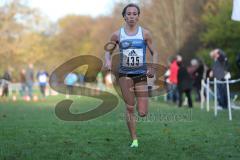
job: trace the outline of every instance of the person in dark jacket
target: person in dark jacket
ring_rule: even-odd
[[[194,69],[192,73],[190,74],[193,76],[191,76],[193,80],[193,88],[196,92],[196,96],[195,100],[196,102],[200,102],[201,100],[201,95],[200,93],[202,85],[201,87],[201,85],[203,77],[204,71],[204,65],[200,61],[196,59],[192,59],[191,62],[191,67],[195,68]]]
[[[217,80],[221,81],[225,81],[225,77],[226,69],[224,62],[221,57],[221,50],[219,49],[215,49],[209,53],[211,57],[214,61],[212,67],[212,71],[210,72],[210,76],[217,79]],[[227,109],[228,107],[228,102],[227,91],[226,84],[224,83],[217,83],[217,95],[218,105],[224,109]]]
[[[239,70],[239,73],[238,71],[240,77],[240,51],[237,55],[236,59],[236,63]]]
[[[188,105],[191,109],[193,106],[192,100],[191,96],[192,84],[193,83],[190,75],[188,72],[187,68],[182,64],[182,59],[179,59],[177,63],[178,63],[179,67],[178,74],[178,87],[179,97],[179,101],[178,106],[181,107],[182,105],[182,97],[183,93],[185,93],[188,101]]]
[[[8,97],[9,91],[9,84],[11,80],[11,78],[10,73],[6,70],[3,75],[1,79],[2,79],[2,85],[1,83],[2,87],[2,94],[1,94],[3,98],[4,96]]]

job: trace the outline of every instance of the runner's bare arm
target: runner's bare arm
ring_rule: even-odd
[[[114,49],[108,50],[106,50],[105,57],[106,68],[109,70],[111,69],[111,56],[114,51],[115,47],[116,48],[115,46]],[[118,44],[119,36],[119,31],[114,32],[111,36],[110,41],[110,43],[115,43],[116,46]]]
[[[154,45],[151,33],[147,30],[144,29],[144,37],[147,44],[148,50],[149,48],[150,53],[152,56],[152,58],[151,63],[156,64],[158,63],[158,54]]]

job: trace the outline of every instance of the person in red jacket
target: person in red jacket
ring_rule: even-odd
[[[178,82],[178,71],[179,67],[177,63],[178,59],[181,58],[181,57],[177,55],[172,61],[172,63],[170,65],[170,74],[169,78],[170,86],[170,91],[169,96],[170,94],[170,100],[175,103],[177,102],[178,98],[177,86]]]

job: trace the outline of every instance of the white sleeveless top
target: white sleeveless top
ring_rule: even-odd
[[[144,39],[142,26],[141,28],[139,25],[138,29],[134,35],[128,35],[125,31],[124,27],[123,26],[120,30],[119,43],[120,41],[119,49],[120,47],[120,57],[121,61],[120,65],[119,70],[120,73],[131,74],[145,74],[146,72],[146,43]]]

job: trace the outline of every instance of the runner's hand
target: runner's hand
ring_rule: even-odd
[[[147,76],[150,78],[153,78],[155,74],[155,69],[153,67],[149,67],[147,72]]]

